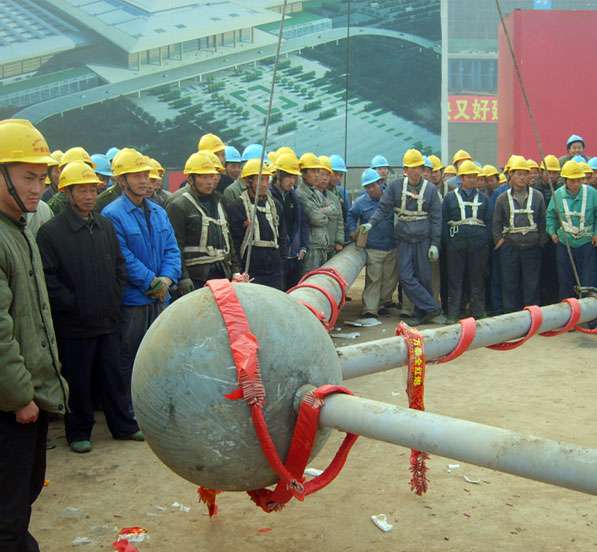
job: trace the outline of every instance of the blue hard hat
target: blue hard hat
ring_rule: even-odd
[[[378,182],[382,178],[377,172],[377,171],[372,168],[368,168],[363,171],[361,178],[361,186],[366,187],[371,184]]]
[[[225,162],[230,163],[241,163],[242,161],[240,153],[235,147],[231,146],[225,146]]]
[[[592,157],[588,162],[589,167],[595,171],[596,169],[597,171],[597,157]]]
[[[390,165],[388,161],[384,156],[380,155],[375,155],[371,161],[370,167],[374,169],[379,168],[383,168],[385,167],[389,169]]]
[[[262,144],[249,144],[244,150],[241,159],[243,163],[251,159],[260,159],[262,155],[263,149]]]
[[[572,160],[578,163],[585,163],[586,161],[585,157],[584,157],[581,155],[577,155],[573,157]]]
[[[109,162],[111,163],[115,156],[119,153],[120,149],[116,147],[112,147],[107,150],[106,154],[105,154]]]
[[[346,165],[344,159],[340,155],[336,154],[332,154],[330,157],[333,172],[346,173],[347,171]]]
[[[483,166],[480,162],[476,161],[474,161],[474,163],[477,167],[482,168],[483,168]]]
[[[95,173],[105,176],[112,177],[111,163],[107,155],[101,154],[94,154],[90,156],[92,160],[95,164]]]
[[[583,145],[584,147],[585,143],[584,140],[581,136],[574,134],[570,136],[567,141],[567,147],[570,147],[570,145],[576,142],[581,142]]]
[[[433,170],[433,164],[431,160],[430,160],[428,156],[424,156],[424,164],[423,166],[432,170]]]

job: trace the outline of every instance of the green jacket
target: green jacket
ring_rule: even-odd
[[[241,194],[246,190],[246,186],[242,180],[237,179],[227,187],[224,191],[222,195],[224,203],[228,205],[232,203],[241,196]]]
[[[297,196],[308,220],[309,228],[309,249],[323,249],[327,250],[330,245],[328,234],[328,228],[329,218],[327,213],[335,211],[326,201],[324,197],[320,192],[301,181],[297,191]]]
[[[18,410],[34,400],[39,408],[47,412],[64,413],[67,405],[67,385],[60,375],[60,366],[43,269],[38,248],[30,232],[26,230],[24,219],[16,223],[0,211],[0,410],[8,412]]]
[[[342,203],[339,196],[332,190],[327,190],[324,196],[329,206],[328,221],[327,229],[329,245],[329,249],[334,249],[335,244],[344,245],[344,222],[342,208]]]
[[[575,197],[569,191],[565,185],[556,190],[550,201],[547,211],[546,222],[547,232],[550,236],[556,234],[561,242],[572,247],[579,247],[591,242],[593,236],[597,236],[597,190],[588,185],[582,185]],[[573,231],[578,232],[576,237],[570,232],[562,228],[561,220],[564,225],[571,223],[573,228],[578,229],[581,225],[581,217],[571,214],[568,220],[564,206],[564,200],[570,213],[580,213],[582,208],[583,190],[586,190],[586,206],[584,210],[584,222],[583,229]],[[556,210],[559,212],[559,218]]]
[[[102,210],[111,203],[122,195],[122,191],[119,184],[115,184],[100,194],[97,199],[96,204],[95,211],[101,214]]]
[[[68,204],[68,200],[66,195],[62,192],[58,192],[51,197],[50,201],[49,199],[48,205],[51,209],[54,215],[55,216],[61,213],[65,209]]]

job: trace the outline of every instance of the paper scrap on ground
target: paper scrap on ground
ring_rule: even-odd
[[[316,477],[320,476],[323,472],[323,470],[320,470],[316,468],[306,468],[304,472],[305,475],[312,477]]]
[[[73,547],[74,546],[78,546],[91,544],[94,542],[88,537],[76,537],[72,542]]]
[[[466,482],[473,484],[480,484],[481,481],[479,480],[472,479],[464,475],[463,477]]]
[[[382,325],[382,322],[375,318],[360,318],[353,321],[345,321],[344,324],[357,327],[373,327],[378,325]]]
[[[172,503],[171,508],[179,511],[188,513],[190,511],[190,507],[185,506],[182,504],[177,502],[173,502],[175,503]]]
[[[331,337],[341,339],[352,340],[357,338],[361,336],[359,332],[349,332],[351,333],[339,334],[340,333],[331,334],[330,333]]]
[[[371,518],[372,522],[381,530],[384,532],[388,532],[393,529],[393,525],[388,522],[386,514],[379,514],[377,515],[372,515]]]
[[[460,464],[448,464],[448,469],[452,470],[460,468]]]

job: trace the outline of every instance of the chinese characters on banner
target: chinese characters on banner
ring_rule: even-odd
[[[448,101],[448,121],[451,123],[497,123],[498,119],[498,104],[497,97],[493,96],[483,96],[459,95],[457,96],[449,96]]]

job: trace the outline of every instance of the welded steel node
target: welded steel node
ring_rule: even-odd
[[[277,476],[270,468],[257,440],[247,405],[243,400],[232,401],[223,396],[237,388],[237,375],[224,322],[210,290],[202,289],[182,297],[164,311],[145,335],[134,364],[132,387],[133,405],[139,423],[152,450],[174,472],[191,482],[208,488],[232,491],[246,491],[270,485],[277,481]],[[278,290],[254,284],[233,284],[252,331],[258,339],[260,368],[266,392],[264,413],[280,457],[285,459],[296,418],[293,402],[296,391],[303,385],[340,384],[342,379],[339,361],[333,343],[321,324],[308,309]],[[330,431],[320,431],[314,455],[321,449]]]

